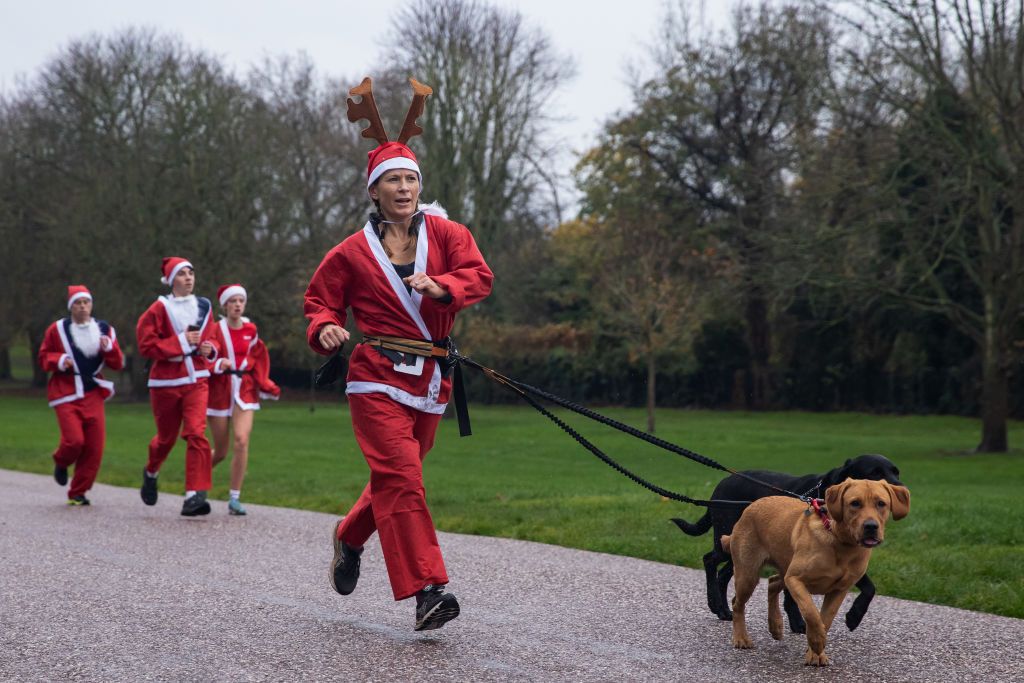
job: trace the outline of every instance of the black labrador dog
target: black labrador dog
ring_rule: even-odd
[[[678,518],[671,519],[688,535],[699,536],[714,528],[714,548],[702,558],[706,573],[708,608],[722,620],[729,621],[733,617],[727,601],[727,587],[733,575],[733,565],[730,557],[722,548],[721,537],[731,533],[746,505],[723,505],[709,508],[703,517],[694,524]],[[847,460],[844,465],[822,474],[795,476],[772,471],[750,470],[742,472],[758,480],[798,494],[811,494],[821,498],[825,489],[848,478],[859,479],[883,480],[895,485],[901,485],[899,469],[888,459],[881,455],[868,454]],[[766,496],[780,495],[778,492],[736,475],[730,475],[719,483],[712,495],[713,500],[750,502]],[[848,629],[852,631],[860,624],[875,593],[874,584],[866,574],[855,584],[860,592],[845,617]],[[805,633],[805,624],[796,604],[786,590],[783,604],[793,633]],[[819,484],[821,490],[814,490]]]

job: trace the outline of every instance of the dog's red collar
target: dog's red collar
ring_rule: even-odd
[[[826,510],[822,507],[817,499],[811,499],[811,505],[815,511],[820,516],[823,525],[826,530],[831,530],[831,521],[828,516]]]

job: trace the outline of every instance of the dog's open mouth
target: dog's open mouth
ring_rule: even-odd
[[[861,543],[864,547],[871,548],[876,547],[882,543],[881,539],[871,537],[861,539]]]

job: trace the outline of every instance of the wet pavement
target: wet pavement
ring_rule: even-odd
[[[62,491],[49,477],[0,470],[0,680],[435,681],[873,681],[1024,681],[1024,621],[878,596],[860,629],[850,634],[839,620],[829,634],[830,667],[819,670],[802,666],[805,638],[790,634],[777,643],[767,633],[764,581],[747,608],[755,650],[739,651],[730,646],[730,625],[709,614],[705,604],[703,572],[641,560],[511,540],[442,533],[440,539],[462,615],[438,631],[413,632],[413,602],[393,602],[376,540],[367,545],[359,587],[347,598],[334,593],[326,580],[335,518],[325,514],[247,504],[248,517],[228,517],[224,501],[214,501],[211,516],[192,519],[180,517],[181,497],[162,493],[157,507],[144,507],[136,490],[98,485],[90,494],[91,508],[66,508]]]

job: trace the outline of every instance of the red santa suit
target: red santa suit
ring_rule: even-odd
[[[398,366],[371,346],[360,344],[351,352],[346,389],[356,438],[371,469],[370,482],[338,529],[339,538],[352,547],[361,547],[377,530],[396,601],[410,597],[429,584],[446,584],[448,579],[425,497],[422,478],[422,459],[431,448],[438,423],[450,397],[451,383],[433,358],[419,359],[416,367]],[[375,227],[370,224],[329,251],[316,271],[305,294],[308,344],[320,354],[330,353],[319,344],[319,333],[325,324],[345,325],[347,307],[351,307],[358,329],[365,335],[439,341],[449,335],[457,312],[489,295],[493,277],[468,229],[426,206],[419,228],[414,272],[424,272],[451,295],[447,303],[408,291],[385,252]]]
[[[266,347],[258,336],[256,325],[244,317],[242,327],[236,330],[230,327],[226,318],[222,318],[214,328],[212,337],[223,352],[213,365],[212,375],[209,381],[209,398],[207,416],[230,417],[234,404],[245,410],[260,410],[260,399],[278,400],[280,389],[269,377],[270,363]],[[235,372],[225,371],[227,360]]]
[[[100,467],[105,443],[105,422],[104,401],[115,394],[113,383],[103,378],[102,371],[105,366],[117,371],[123,367],[123,354],[118,344],[115,329],[105,321],[93,320],[79,326],[68,317],[49,325],[38,353],[38,362],[44,371],[51,373],[47,390],[49,405],[54,408],[60,429],[60,443],[53,456],[56,465],[65,469],[74,465],[74,474],[67,494],[69,499],[84,495],[92,487]],[[72,369],[62,370],[65,357],[72,360]]]
[[[214,326],[210,322],[212,308],[209,299],[194,296],[195,307],[190,306],[193,298],[161,296],[139,317],[136,332],[140,354],[152,361],[148,383],[157,432],[149,445],[149,456],[146,470],[153,475],[157,473],[177,440],[179,433],[186,442],[185,486],[189,491],[208,491],[211,487],[211,448],[205,435],[210,367],[220,349],[214,337]],[[200,343],[210,341],[214,348],[214,356],[209,360],[198,354],[198,346],[192,347],[185,338],[189,325],[198,326],[201,337]],[[182,309],[195,312],[195,321],[178,320]]]

